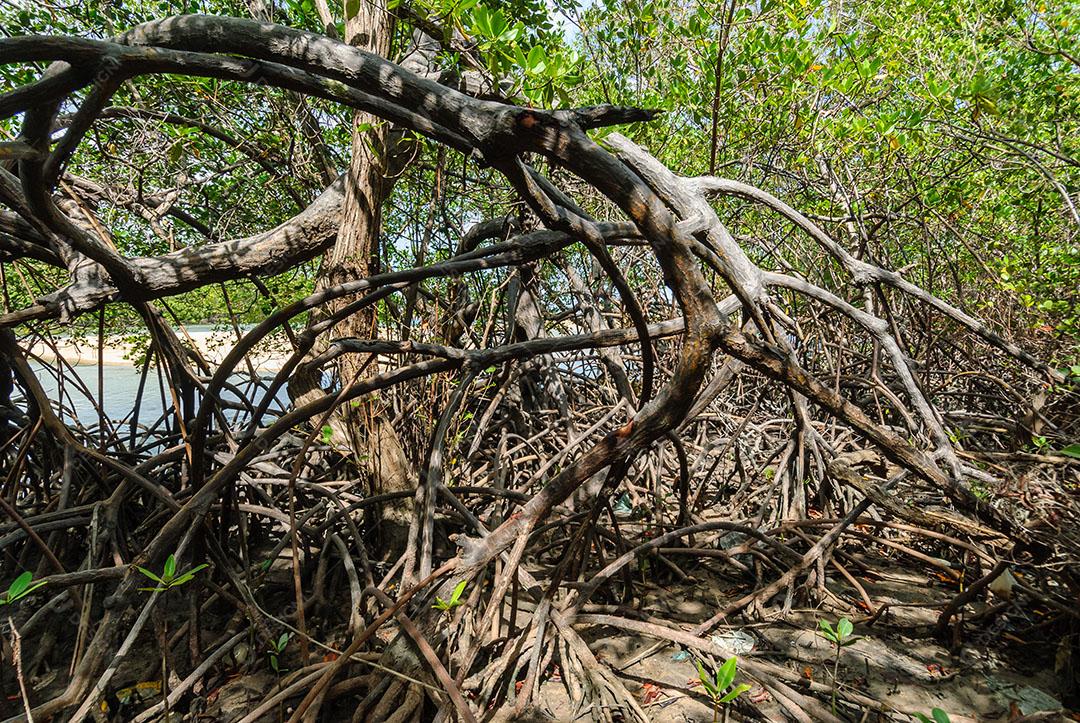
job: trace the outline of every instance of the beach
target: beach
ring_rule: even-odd
[[[99,365],[120,366],[133,366],[139,351],[135,342],[126,343],[113,338],[106,338],[106,343],[99,348],[98,336],[91,334],[83,337],[58,337],[50,344],[40,341],[31,347],[31,354],[48,363],[55,362],[59,356],[73,366]],[[182,342],[199,353],[212,366],[218,365],[237,342],[236,331],[209,326],[191,326],[176,330],[177,335]],[[291,350],[284,334],[279,332],[261,341],[248,356],[257,372],[272,373],[280,370]],[[247,366],[240,364],[237,370],[243,370]]]

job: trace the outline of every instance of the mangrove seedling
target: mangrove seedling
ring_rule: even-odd
[[[143,567],[135,566],[138,571],[146,577],[156,583],[154,587],[141,587],[139,591],[164,593],[181,586],[191,581],[197,573],[209,566],[206,562],[181,573],[177,573],[175,556],[170,553],[165,562],[160,576]],[[170,719],[168,696],[168,637],[167,616],[162,614],[162,643],[161,647],[162,679],[161,691],[164,712],[163,719],[167,723]]]
[[[744,683],[737,685],[733,685],[737,670],[737,657],[733,656],[726,661],[716,670],[714,675],[710,676],[701,662],[697,660],[697,668],[700,680],[713,705],[713,723],[717,721],[719,711],[723,708],[723,719],[726,723],[728,712],[728,704],[750,689],[750,685]]]
[[[837,698],[838,671],[841,649],[854,643],[858,639],[851,637],[853,625],[849,619],[843,617],[837,623],[835,628],[826,620],[819,620],[820,634],[833,644],[835,652],[832,675],[831,705],[832,713],[836,715],[837,708],[836,704]]]
[[[150,587],[138,588],[142,591],[155,592],[164,592],[183,585],[192,580],[196,574],[210,565],[203,563],[182,573],[176,574],[176,560],[174,555],[170,554],[166,560],[161,575],[159,576],[143,567],[135,566],[138,571],[156,583],[156,587]]]
[[[284,632],[276,639],[270,641],[270,646],[267,651],[269,658],[269,664],[276,677],[278,691],[281,689],[281,675],[283,671],[280,666],[280,657],[286,648],[291,637],[290,632]],[[282,702],[278,702],[278,718],[279,722],[283,720],[283,715]]]
[[[276,640],[271,640],[268,651],[270,667],[277,674],[281,673],[279,657],[284,651],[291,637],[290,633],[286,632],[280,635]]]
[[[949,715],[943,710],[939,708],[933,708],[929,717],[922,713],[914,713],[913,715],[922,723],[951,723]]]
[[[45,580],[33,583],[33,572],[25,571],[14,580],[0,598],[0,606],[9,606],[20,600],[45,584]],[[14,623],[13,617],[9,613],[8,621],[12,635],[12,656],[25,713],[28,721],[32,721],[28,696],[22,669],[21,654],[21,639]]]
[[[432,608],[448,613],[458,606],[465,604],[460,598],[465,589],[467,584],[467,580],[462,580],[455,588],[449,600],[444,600],[440,597],[436,597]]]

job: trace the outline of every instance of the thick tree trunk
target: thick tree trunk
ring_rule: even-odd
[[[321,289],[378,273],[380,264],[379,236],[382,224],[381,208],[392,187],[387,171],[392,145],[395,141],[387,122],[366,112],[354,114],[350,165],[345,175],[343,207],[336,242],[326,257],[319,283]],[[331,426],[341,443],[346,441],[369,476],[368,494],[375,495],[414,489],[417,474],[405,454],[390,420],[378,404],[362,403],[358,405],[343,405]],[[353,11],[344,24],[347,43],[383,57],[390,55],[393,20],[382,0],[369,0],[359,3],[345,2],[346,12]],[[409,498],[385,504],[381,509],[380,537],[384,553],[391,556],[403,550],[411,515],[412,502]],[[349,337],[372,340],[378,333],[375,306],[370,306],[341,321],[330,332],[334,338]],[[360,376],[372,373],[376,360],[365,355],[345,355],[338,361],[337,374],[341,384],[347,384]],[[307,398],[319,393],[315,379],[305,379],[298,387],[294,397]],[[325,312],[331,315],[353,300],[347,297],[329,305]]]

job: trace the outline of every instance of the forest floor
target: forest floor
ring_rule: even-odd
[[[698,660],[709,666],[737,654],[741,672],[737,680],[752,686],[729,709],[729,720],[790,721],[789,713],[776,698],[777,691],[743,669],[762,665],[773,679],[829,708],[835,680],[838,718],[846,721],[915,720],[914,714],[942,709],[953,723],[1080,720],[1068,707],[1076,706],[1074,636],[1059,634],[1068,611],[1030,603],[1038,585],[1018,571],[1007,576],[1025,589],[1023,605],[1006,587],[992,585],[959,611],[943,637],[935,631],[942,610],[975,580],[980,568],[956,563],[970,559],[940,541],[900,531],[884,536],[869,519],[855,523],[851,533],[867,539],[845,541],[822,584],[812,591],[784,591],[701,635],[713,649],[690,648],[659,640],[654,634],[588,620],[600,617],[664,627],[684,634],[760,585],[733,576],[722,560],[671,547],[640,561],[633,573],[633,599],[620,600],[626,578],[608,587],[605,603],[585,606],[575,626],[599,664],[613,671],[653,721],[712,722],[714,714],[698,675]],[[261,651],[239,646],[219,659],[178,712],[181,720],[237,723],[302,672],[293,653],[285,654],[280,678],[271,672]],[[150,628],[120,668],[111,690],[127,701],[122,716],[109,715],[108,720],[135,720],[160,698],[160,667]],[[534,706],[515,716],[511,694],[501,709],[489,711],[489,722],[593,720],[590,709],[575,711],[556,660],[546,667]],[[286,607],[290,565],[285,552],[268,573],[266,605]],[[203,650],[219,650],[236,630],[212,612],[199,621]],[[835,624],[845,616],[855,625],[851,644],[842,648],[837,663],[836,648],[819,632],[821,620]],[[54,669],[51,675],[29,681],[38,693],[61,688],[65,677]],[[344,630],[325,630],[322,639],[336,647],[345,643]],[[647,527],[626,522],[627,535],[647,534]],[[519,601],[519,620],[533,612],[529,601]],[[378,636],[386,644],[397,630],[389,624]],[[810,598],[823,602],[813,610],[798,603]],[[17,698],[0,702],[14,715]],[[279,712],[271,711],[258,720],[279,721]],[[740,555],[742,562],[752,568],[762,561]],[[285,702],[280,715],[287,717],[295,700]],[[535,560],[529,566],[541,574],[544,567]]]
[[[874,613],[850,616],[855,624],[854,643],[842,649],[835,679],[840,690],[880,703],[882,714],[929,713],[936,707],[948,712],[952,722],[1034,720],[1080,720],[1062,708],[1062,670],[1067,654],[1051,641],[1023,637],[1023,631],[1041,623],[1003,598],[969,606],[966,620],[953,638],[963,641],[952,649],[933,635],[940,609],[959,591],[957,581],[939,573],[901,567],[897,560],[869,555],[851,555],[855,562],[865,564],[857,580],[874,605]],[[713,710],[698,678],[695,653],[672,643],[656,650],[654,638],[632,634],[598,625],[584,634],[598,660],[613,667],[655,721],[711,722]],[[792,688],[805,692],[832,684],[837,649],[817,630],[820,620],[837,621],[837,612],[796,608],[781,616],[779,610],[762,622],[718,627],[711,637],[718,660],[737,652],[740,658],[768,661],[787,671],[781,678]],[[710,616],[724,600],[737,596],[741,590],[724,591],[706,569],[700,568],[683,580],[669,585],[638,581],[645,593],[636,611],[621,612],[690,628]],[[751,680],[752,688],[733,706],[732,719],[788,720],[767,689]],[[541,686],[542,707],[534,710],[531,718],[505,717],[501,720],[573,720],[570,701],[556,673]],[[861,608],[861,593],[849,584],[830,582],[828,596]],[[870,707],[860,712],[848,704],[840,704],[850,720],[879,720]]]
[[[1068,638],[1053,640],[1039,634],[1054,617],[1052,610],[1035,610],[1013,603],[1009,595],[990,593],[984,600],[971,603],[951,624],[948,641],[934,636],[939,613],[963,588],[960,574],[947,572],[946,561],[928,556],[926,565],[914,566],[880,544],[870,543],[860,550],[849,544],[844,559],[858,587],[839,577],[829,577],[823,597],[831,602],[830,608],[782,610],[783,592],[756,622],[719,626],[707,637],[713,644],[715,661],[737,654],[740,660],[767,664],[772,675],[791,688],[828,703],[834,678],[840,694],[837,710],[842,721],[899,720],[937,708],[947,712],[952,723],[983,721],[1057,721],[1080,720],[1063,707],[1070,654]],[[653,720],[698,723],[713,721],[713,712],[695,667],[702,653],[673,644],[657,645],[657,639],[602,624],[578,627],[599,663],[611,667]],[[627,605],[597,605],[590,610],[683,630],[695,627],[730,600],[744,594],[748,587],[722,577],[706,559],[680,563],[683,579],[639,570],[635,585],[636,598]],[[239,670],[224,670],[207,695],[212,702],[204,713],[215,720],[236,723],[277,687],[269,672],[241,675]],[[591,710],[574,711],[556,663],[547,667],[536,704],[523,714],[511,713],[513,698],[490,719],[496,722],[591,721]],[[771,692],[752,678],[738,677],[752,685],[732,706],[729,720],[790,720]],[[818,630],[822,619],[835,624],[840,617],[850,617],[855,627],[851,645],[843,647],[837,664],[836,649]]]
[[[1003,599],[970,605],[960,633],[962,643],[952,651],[932,634],[940,609],[957,593],[957,581],[935,572],[903,567],[885,556],[851,554],[851,560],[864,565],[857,580],[875,607],[873,614],[853,615],[855,642],[842,649],[836,679],[840,691],[880,703],[882,719],[940,708],[948,713],[952,722],[1080,720],[1062,708],[1064,652],[1052,642],[1023,634],[1041,622]],[[654,721],[705,723],[714,719],[712,709],[697,676],[696,653],[671,643],[657,649],[656,639],[600,625],[582,631],[598,661],[612,667]],[[836,612],[796,608],[783,615],[777,612],[760,622],[718,627],[711,637],[718,660],[737,652],[740,659],[767,661],[787,672],[782,677],[791,688],[805,692],[832,685],[836,650],[818,631],[819,620],[837,621]],[[690,627],[709,617],[721,600],[737,595],[701,564],[680,581],[663,584],[638,579],[637,591],[645,593],[633,610],[614,605],[612,611],[631,617]],[[206,704],[201,713],[182,718],[236,723],[277,689],[280,682],[262,665],[251,667],[241,654],[225,657],[200,691]],[[555,664],[540,687],[539,705],[516,717],[507,709],[496,714],[493,721],[557,721],[590,720],[588,709],[575,714]],[[150,644],[141,656],[137,650],[121,669],[117,687],[127,699],[131,686],[140,689],[144,701],[125,706],[124,718],[129,720],[156,701],[161,678],[145,672],[157,669]],[[750,679],[752,687],[733,704],[730,720],[788,720],[770,692]],[[829,582],[827,595],[861,608],[861,592],[849,584]],[[840,714],[850,720],[880,720],[869,707],[861,712],[841,701]],[[274,712],[263,719],[278,720]]]

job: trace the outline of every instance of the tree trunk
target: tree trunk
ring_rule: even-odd
[[[392,187],[386,173],[391,151],[390,146],[396,139],[386,122],[364,111],[354,114],[350,165],[345,176],[343,210],[335,244],[325,259],[318,286],[324,288],[379,273],[380,255],[381,208]],[[330,425],[333,430],[332,441],[347,443],[368,475],[368,494],[375,495],[414,489],[416,482],[416,473],[404,452],[388,414],[377,404],[363,402],[357,405],[343,405]],[[390,55],[393,20],[382,0],[368,0],[356,3],[346,0],[345,40],[350,44],[386,58]],[[385,504],[380,511],[381,550],[390,557],[403,551],[411,516],[412,500],[408,498]],[[378,335],[376,309],[372,305],[341,321],[330,332],[333,338],[351,337],[371,340]],[[349,384],[359,376],[373,373],[376,360],[365,355],[348,354],[337,362],[337,376],[342,385]],[[320,393],[316,379],[301,380],[293,394],[294,398],[306,399]],[[348,296],[327,306],[326,314],[332,314],[354,299]]]

